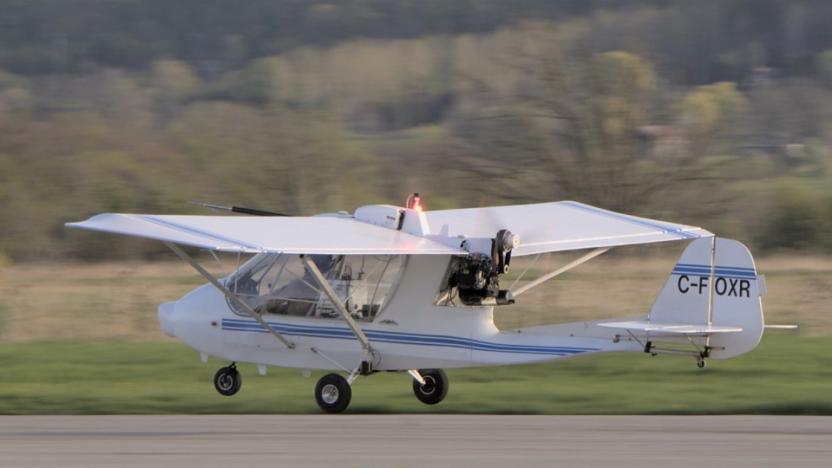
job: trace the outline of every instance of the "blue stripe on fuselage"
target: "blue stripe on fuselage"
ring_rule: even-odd
[[[505,344],[489,342],[461,337],[384,331],[378,330],[364,330],[365,335],[372,341],[389,343],[428,346],[437,346],[495,352],[568,356],[598,350],[597,348],[540,346]],[[288,335],[354,340],[355,338],[351,330],[341,327],[294,325],[274,322],[269,322],[270,326],[280,333]],[[234,319],[222,319],[222,330],[261,333],[267,333],[266,329],[256,321]]]

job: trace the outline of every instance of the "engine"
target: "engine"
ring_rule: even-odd
[[[500,289],[499,282],[500,275],[508,272],[512,248],[517,245],[519,239],[507,230],[500,230],[491,242],[490,255],[482,252],[476,252],[464,257],[455,257],[451,264],[448,281],[448,287],[456,289],[460,300],[467,305],[506,305],[515,303],[510,291]]]

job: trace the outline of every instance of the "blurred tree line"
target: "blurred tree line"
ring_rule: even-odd
[[[747,0],[691,2],[669,0],[611,1],[384,1],[380,0],[227,2],[128,0],[0,0],[0,259],[115,258],[156,255],[158,245],[68,231],[62,224],[101,211],[205,213],[186,201],[211,201],[302,214],[353,208],[364,203],[400,203],[411,190],[425,193],[430,208],[575,199],[622,211],[703,226],[769,251],[796,249],[818,252],[832,249],[832,9],[832,2]]]

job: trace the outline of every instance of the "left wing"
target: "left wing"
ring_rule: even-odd
[[[304,217],[262,217],[155,215],[106,213],[97,215],[83,222],[67,223],[69,227],[108,232],[158,240],[219,251],[252,253],[267,252],[281,252],[290,254],[367,255],[402,255],[406,254],[463,255],[468,254],[457,248],[445,245],[430,239],[358,221],[349,216],[343,215]]]

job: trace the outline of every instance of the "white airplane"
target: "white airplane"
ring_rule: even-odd
[[[441,402],[450,388],[443,368],[524,364],[606,352],[691,355],[702,369],[706,358],[728,359],[753,350],[765,330],[760,298],[766,288],[749,251],[738,241],[720,238],[701,228],[621,214],[572,201],[496,207],[426,211],[415,193],[405,206],[365,205],[353,213],[341,212],[308,217],[172,216],[106,213],[66,226],[161,240],[209,281],[178,300],[159,305],[158,316],[162,330],[199,351],[204,363],[211,356],[231,362],[214,375],[215,390],[224,395],[237,394],[242,382],[236,362],[254,363],[262,375],[269,366],[336,371],[321,378],[315,388],[316,402],[327,413],[343,412],[350,403],[353,380],[380,371],[408,372],[417,398],[428,405]],[[514,304],[525,292],[617,246],[671,242],[689,242],[648,314],[637,317],[499,330],[493,322],[493,308]],[[507,286],[500,279],[508,270],[512,258],[576,250],[588,251],[577,259],[534,280]],[[180,246],[237,254],[238,269],[222,279],[211,274]],[[257,215],[277,215],[252,209],[228,208],[233,211]]]

